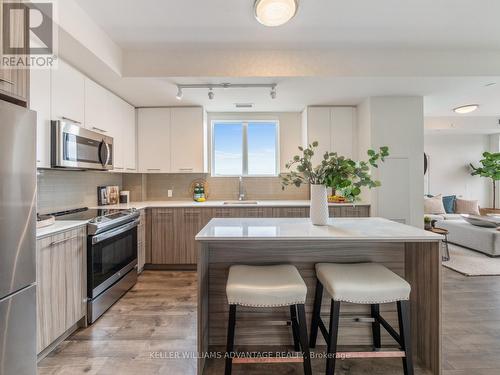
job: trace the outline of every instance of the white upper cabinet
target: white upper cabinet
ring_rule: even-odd
[[[307,107],[303,116],[303,145],[311,144],[314,140],[319,142],[319,146],[313,158],[313,164],[320,163],[325,152],[336,152],[340,155],[350,158],[356,157],[354,150],[356,149],[355,145],[356,109],[355,107]]]
[[[48,69],[33,69],[30,73],[30,109],[37,112],[37,140],[36,144],[37,168],[50,168],[51,164],[50,155],[50,145],[51,139],[50,128],[51,114],[50,116],[51,106],[51,97],[50,93],[51,81],[51,71]]]
[[[138,127],[138,139],[139,171],[145,173],[170,173],[171,160],[170,143],[171,108],[142,108],[138,110],[138,117],[137,121]]]
[[[129,104],[122,99],[93,81],[87,78],[85,81],[85,127],[90,130],[94,131],[113,138],[113,164],[115,172],[136,172],[136,148],[135,111],[134,107]]]
[[[65,119],[71,121],[81,126],[84,124],[85,82],[85,76],[75,69],[63,61],[59,59],[57,68],[52,70],[51,79],[51,120],[58,120]]]
[[[205,173],[204,162],[204,112],[202,107],[184,107],[171,108],[171,173]]]
[[[121,114],[123,119],[123,124],[126,131],[127,136],[124,141],[123,146],[123,161],[126,173],[137,172],[137,148],[136,125],[136,112],[134,107],[127,103],[123,101]]]
[[[111,92],[86,77],[85,82],[85,127],[90,130],[98,132],[108,136],[113,136],[113,129],[116,125],[114,122],[116,118],[113,100],[114,95]]]

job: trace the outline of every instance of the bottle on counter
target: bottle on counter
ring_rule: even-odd
[[[194,191],[194,193],[193,197],[194,201],[198,201],[200,197],[200,189],[201,191],[200,185],[198,182],[195,186]]]

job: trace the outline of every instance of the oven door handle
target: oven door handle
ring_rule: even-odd
[[[135,221],[128,223],[113,230],[108,231],[97,235],[92,236],[92,244],[94,245],[113,237],[128,231],[138,226],[139,222],[139,220],[135,220]]]

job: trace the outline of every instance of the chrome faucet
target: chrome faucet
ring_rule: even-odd
[[[239,201],[243,201],[245,198],[244,190],[243,185],[243,177],[241,176],[239,176],[239,194],[238,199]]]

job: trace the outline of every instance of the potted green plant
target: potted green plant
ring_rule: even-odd
[[[299,188],[302,184],[309,183],[311,187],[311,200],[310,215],[313,225],[326,225],[329,217],[327,194],[327,188],[331,188],[335,191],[342,191],[348,200],[355,201],[359,199],[362,187],[375,188],[381,185],[379,181],[371,179],[371,167],[378,168],[378,161],[383,162],[389,154],[388,147],[380,147],[378,152],[371,149],[367,151],[369,157],[367,161],[355,161],[340,155],[335,152],[327,152],[323,155],[323,159],[319,165],[313,167],[312,158],[319,143],[316,141],[306,147],[298,147],[303,155],[296,155],[285,167],[291,171],[281,176],[283,189],[291,184]]]
[[[471,162],[470,166],[472,170],[471,175],[475,176],[476,175],[487,178],[491,179],[493,190],[493,210],[497,209],[496,208],[496,195],[497,181],[500,180],[500,153],[495,153],[485,152],[482,154],[483,158],[480,162],[483,165],[480,167],[475,167]]]
[[[424,218],[424,227],[427,231],[428,230],[432,229],[432,219],[430,217],[426,216]]]

